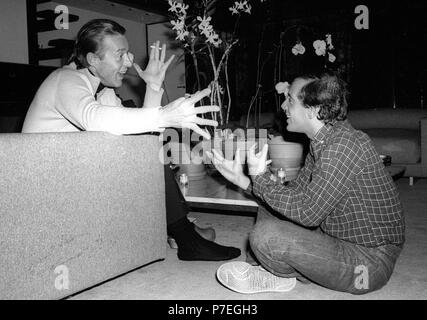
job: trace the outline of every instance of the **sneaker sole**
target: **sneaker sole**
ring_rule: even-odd
[[[249,269],[255,267],[245,262],[239,261],[233,261],[222,265],[217,269],[216,276],[219,282],[226,287],[233,291],[244,294],[251,294],[273,292],[289,292],[295,287],[297,282],[296,278],[283,278],[272,275],[272,276],[277,278],[277,282],[275,288],[270,288],[268,289],[262,288],[247,290],[236,288],[229,284],[229,274],[231,273],[235,280],[236,281],[244,281],[248,277],[240,279],[236,278],[236,273],[241,275]]]

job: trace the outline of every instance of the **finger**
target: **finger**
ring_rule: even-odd
[[[271,164],[272,162],[272,160],[267,160],[266,163],[267,166]]]
[[[143,71],[140,66],[136,63],[133,63],[133,66],[136,71],[141,78],[143,77]]]
[[[224,159],[223,154],[222,156],[222,151],[221,153],[217,150],[216,149],[212,149],[212,153],[214,154],[215,158],[221,161],[225,160]]]
[[[187,123],[189,124],[184,124],[183,127],[186,127],[192,130],[205,138],[205,139],[210,140],[211,138],[210,134],[207,132],[203,130],[197,125],[193,123]]]
[[[214,164],[215,168],[219,170],[221,172],[223,171],[222,162],[215,158],[213,158],[212,163]]]
[[[188,100],[189,102],[194,104],[195,103],[199,101],[203,98],[207,96],[211,93],[211,90],[208,88],[205,89],[197,92],[191,96]]]
[[[160,62],[164,63],[163,62],[165,61],[166,51],[166,45],[167,44],[163,43],[161,51],[160,60]]]
[[[174,53],[163,66],[163,69],[166,70],[169,66],[175,57]]]
[[[150,55],[149,59],[152,60],[154,59],[155,55],[155,43],[153,43],[151,47],[150,54]]]
[[[234,164],[236,165],[240,165],[241,161],[240,154],[240,148],[236,148],[236,151],[234,159]]]
[[[201,117],[196,117],[194,121],[196,124],[200,125],[217,126],[218,126],[218,122],[214,120],[199,118]]]
[[[174,110],[180,107],[182,103],[187,99],[183,97],[180,97],[167,105],[161,108],[162,109],[169,111]]]
[[[206,156],[211,160],[213,160],[213,156],[214,157],[212,153],[213,152],[207,151],[205,151]]]
[[[193,109],[189,115],[203,114],[211,112],[217,112],[221,109],[217,106],[206,106],[202,107],[198,107],[194,108]]]
[[[255,154],[255,149],[257,145],[257,143],[254,144],[249,148],[248,153],[250,156],[254,156]]]
[[[266,159],[268,149],[268,145],[266,143],[261,150],[261,151],[258,152],[256,156],[259,158],[263,158],[265,157]]]
[[[267,158],[268,148],[268,144],[264,144],[263,148],[261,153],[262,159],[266,159]]]
[[[159,59],[159,55],[160,47],[159,49],[160,43],[160,42],[158,39],[155,44],[155,60],[158,61]]]
[[[199,107],[196,107],[194,111],[193,110],[193,115],[196,114],[206,113],[211,112],[216,112],[220,110],[221,109],[217,106],[203,106]]]

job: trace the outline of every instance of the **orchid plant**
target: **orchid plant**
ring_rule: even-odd
[[[323,56],[327,57],[328,61],[332,63],[336,60],[336,57],[331,52],[334,48],[333,44],[332,43],[332,39],[331,34],[326,34],[325,36],[325,40],[320,40],[320,39],[313,42],[313,46],[316,54],[319,56]],[[292,49],[292,53],[295,55],[301,55],[305,53],[305,48],[299,40],[294,46]]]
[[[325,62],[327,61],[333,64],[336,60],[336,56],[331,51],[335,49],[332,43],[332,38],[331,34],[326,34],[324,40],[318,39],[313,42],[313,47],[317,56],[321,56],[325,57]],[[290,85],[287,81],[283,82],[278,82],[275,86],[276,91],[279,95],[283,94],[285,97],[288,93]],[[295,56],[304,54],[306,50],[301,41],[296,40],[298,41],[293,47],[291,51]],[[324,66],[326,67],[326,62]]]
[[[208,56],[211,67],[213,76],[209,86],[211,87],[210,104],[220,106],[219,119],[217,119],[217,114],[212,114],[212,119],[219,121],[220,125],[227,124],[229,120],[231,103],[232,104],[229,84],[228,65],[228,58],[233,48],[239,41],[236,36],[236,33],[240,18],[244,14],[251,14],[252,7],[249,0],[235,1],[229,11],[232,16],[236,16],[234,31],[231,35],[226,37],[216,31],[213,26],[212,15],[215,10],[215,4],[218,0],[197,0],[199,5],[202,7],[201,14],[189,14],[189,5],[184,2],[180,2],[169,0],[169,10],[174,17],[171,21],[172,27],[176,34],[176,40],[179,40],[183,45],[184,50],[190,54],[193,60],[198,88],[201,89],[201,83],[198,60],[200,56]],[[218,52],[220,56],[218,59]]]

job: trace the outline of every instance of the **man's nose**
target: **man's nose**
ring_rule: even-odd
[[[287,100],[286,100],[282,103],[281,107],[284,112],[286,112],[287,108]]]
[[[132,66],[133,62],[133,57],[134,57],[132,53],[128,52],[125,56],[125,58],[124,65],[129,68]]]

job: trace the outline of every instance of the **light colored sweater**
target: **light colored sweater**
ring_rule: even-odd
[[[160,132],[164,130],[161,126],[159,111],[163,89],[157,91],[147,85],[143,108],[126,108],[122,106],[121,101],[116,95],[113,89],[104,88],[95,100],[95,93],[100,83],[100,79],[92,75],[87,68],[77,70],[74,64],[70,64],[51,73],[42,84],[38,90],[28,110],[22,129],[22,133],[49,132],[100,131],[104,131],[116,134],[131,134],[147,132]]]

